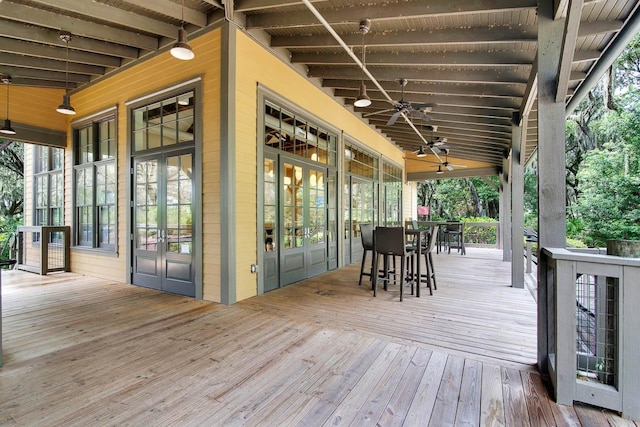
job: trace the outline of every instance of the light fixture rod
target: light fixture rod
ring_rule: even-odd
[[[325,28],[334,38],[343,49],[351,58],[363,71],[367,77],[371,80],[389,102],[395,105],[395,102],[377,80],[369,71],[365,66],[358,58],[352,50],[347,45],[344,41],[331,26],[328,22],[313,5],[309,0],[303,0],[303,2],[311,12],[321,23]],[[401,112],[402,116],[409,125],[416,133],[425,144],[429,144],[424,137],[418,130],[405,113]],[[439,161],[443,161],[442,160],[437,153],[432,152]]]

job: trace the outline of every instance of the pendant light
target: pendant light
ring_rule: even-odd
[[[426,156],[427,155],[425,151],[424,150],[423,146],[420,146],[419,150],[416,155],[416,157],[421,158]]]
[[[184,28],[184,0],[182,2],[182,8],[181,25],[178,31],[178,38],[176,42],[173,46],[170,51],[172,56],[178,59],[183,60],[189,60],[194,59],[195,55],[193,51],[187,42],[187,34]]]
[[[369,32],[371,25],[371,21],[365,18],[360,21],[359,30],[362,34],[362,63],[363,79],[360,86],[359,94],[354,104],[355,107],[367,107],[371,104],[371,100],[366,92],[366,86],[364,80],[364,69],[366,66],[366,48],[364,42],[364,36]]]
[[[70,102],[70,98],[68,92],[68,65],[69,61],[68,56],[68,44],[72,38],[72,34],[67,31],[61,31],[59,35],[60,39],[64,42],[66,46],[65,79],[65,93],[63,97],[62,103],[57,107],[56,111],[62,114],[69,115],[76,115],[75,109],[71,106]]]
[[[437,169],[436,174],[442,174],[445,172],[441,169],[441,165],[438,166],[438,171]]]
[[[15,135],[16,131],[12,128],[10,119],[9,118],[9,85],[11,82],[11,77],[7,75],[2,77],[2,81],[6,86],[6,118],[4,124],[2,128],[0,128],[0,133],[8,135]]]

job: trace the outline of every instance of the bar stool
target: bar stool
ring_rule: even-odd
[[[373,281],[374,263],[375,258],[374,249],[374,236],[373,238],[374,228],[372,223],[359,224],[361,237],[363,248],[363,253],[360,272],[359,282],[359,286],[361,286],[363,276],[368,276],[372,282]],[[367,253],[371,251],[371,265],[368,273],[364,271],[365,268]]]
[[[400,256],[400,272],[393,274],[387,271],[386,266],[384,276],[380,277],[375,273],[373,281],[373,291],[374,297],[377,296],[377,281],[382,280],[385,284],[385,288],[388,283],[393,282],[400,286],[400,301],[403,301],[404,286],[408,278],[406,274],[408,269],[411,264],[412,257],[416,254],[416,250],[409,249],[405,243],[405,235],[403,227],[377,227],[374,232],[374,254],[375,258],[374,263],[375,269],[377,269],[379,260],[378,256],[381,255],[386,258]]]

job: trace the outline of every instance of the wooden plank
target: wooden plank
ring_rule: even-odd
[[[510,345],[508,335],[514,333],[513,342],[536,336],[517,324],[536,308],[509,289],[493,288],[483,279],[475,286],[457,272],[445,280],[433,297],[408,298],[400,305],[391,291],[373,299],[369,290],[357,285],[359,266],[348,267],[229,307],[68,273],[42,277],[22,272],[3,272],[3,323],[7,363],[0,372],[0,425],[195,425],[241,425],[245,426],[321,424],[362,425],[523,425],[521,417],[533,425],[556,424],[560,426],[606,422],[612,425],[631,425],[618,416],[598,409],[579,418],[573,408],[552,403],[534,367],[498,357]],[[490,333],[504,318],[506,338]],[[451,331],[450,343],[439,343],[448,323]],[[483,336],[466,353],[464,347],[474,343],[462,335]],[[491,326],[475,325],[484,310]],[[473,247],[467,256],[448,257],[466,261],[474,256]],[[446,352],[433,350],[453,346]],[[510,315],[517,320],[510,326]]]
[[[480,422],[480,404],[482,380],[482,363],[468,359],[464,363],[464,368],[460,390],[460,396],[457,410],[455,418],[455,426],[477,426]]]
[[[503,394],[505,409],[505,420],[507,426],[521,426],[526,427],[531,426],[527,409],[522,381],[519,372],[509,368],[501,368],[502,378]]]
[[[405,425],[427,425],[430,419],[436,400],[439,387],[444,374],[447,358],[446,354],[433,352],[429,360],[429,364],[425,370],[419,386],[408,410],[405,421]]]
[[[384,410],[377,422],[377,425],[392,426],[402,426],[415,395],[425,375],[425,371],[429,365],[432,352],[424,349],[417,349],[409,365],[403,374],[400,380]],[[375,422],[376,418],[374,414],[370,416],[366,415],[364,420],[367,424]],[[353,426],[356,427],[362,424],[354,420]]]
[[[526,404],[529,415],[530,422],[532,426],[555,426],[556,424],[551,408],[549,397],[544,388],[538,374],[526,373],[522,372],[521,375],[522,382],[524,389]]]
[[[454,356],[450,356],[447,361],[443,375],[429,423],[430,426],[453,425],[455,421],[462,380],[464,364],[464,359]]]
[[[600,409],[586,405],[580,404],[575,404],[574,407],[577,415],[582,427],[598,427],[605,426],[609,425],[608,420],[606,416]]]
[[[481,408],[480,419],[480,427],[500,427],[505,426],[505,414],[502,383],[502,377],[501,370],[499,366],[484,363],[482,367],[482,388],[480,408]]]

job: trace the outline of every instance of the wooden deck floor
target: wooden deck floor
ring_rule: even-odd
[[[300,426],[343,425],[419,426],[472,425],[490,426],[594,425],[638,425],[606,412],[582,406],[568,407],[552,403],[533,365],[535,358],[535,303],[527,291],[508,288],[509,267],[494,252],[470,248],[467,256],[447,255],[437,256],[438,289],[433,296],[411,297],[400,304],[397,290],[381,291],[375,299],[367,286],[357,287],[358,266],[350,266],[228,307],[68,273],[43,277],[23,272],[3,272],[3,298],[4,367],[0,369],[0,426],[197,425]]]

